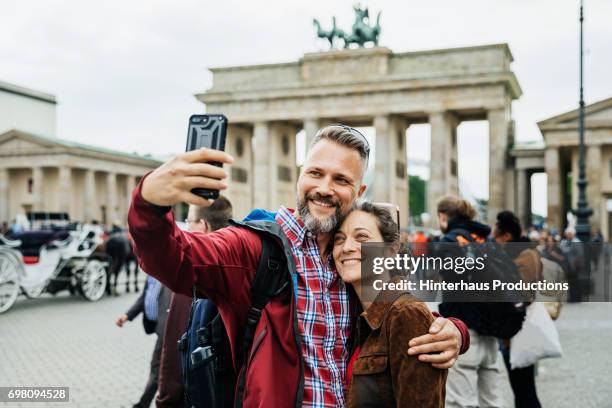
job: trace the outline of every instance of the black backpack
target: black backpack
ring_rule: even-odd
[[[197,299],[194,286],[194,297],[187,330],[177,344],[181,355],[183,381],[186,403],[191,408],[224,408],[242,405],[246,372],[246,367],[238,379],[234,369],[229,341],[224,325],[215,305],[209,299]],[[284,292],[289,283],[289,275],[282,246],[272,234],[261,230],[251,229],[259,233],[262,243],[262,251],[256,274],[251,289],[252,303],[249,311],[237,367],[240,368],[246,361],[262,311],[270,300]]]
[[[491,336],[503,339],[509,339],[519,332],[522,327],[526,314],[526,303],[517,299],[517,295],[505,291],[473,292],[474,298],[482,301],[464,302],[445,301],[439,305],[439,310],[442,315],[447,317],[451,316],[459,318],[471,329],[484,336]],[[498,246],[492,243],[476,243],[468,230],[456,229],[442,239],[447,242],[455,242],[457,235],[461,235],[470,243],[458,249],[462,256],[485,258],[487,276],[483,276],[476,271],[469,272],[460,276],[464,281],[477,283],[482,282],[491,282],[494,278],[508,283],[517,282],[521,279],[519,271],[511,258]]]

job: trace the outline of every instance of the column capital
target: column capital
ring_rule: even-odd
[[[503,121],[510,121],[511,119],[511,112],[509,108],[510,107],[499,107],[501,108],[496,108],[487,110],[487,120],[490,121],[502,120]]]
[[[376,128],[384,127],[388,127],[391,121],[391,115],[389,114],[380,114],[373,117],[373,126]]]
[[[455,117],[457,117],[456,113],[452,111],[445,109],[433,109],[426,112],[427,116],[442,115],[449,115]]]

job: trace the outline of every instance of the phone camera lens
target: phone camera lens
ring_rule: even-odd
[[[197,117],[193,117],[195,118],[192,118],[192,123],[198,123],[202,120],[201,119]]]

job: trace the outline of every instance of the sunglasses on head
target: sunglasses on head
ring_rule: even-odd
[[[340,124],[332,124],[328,126],[339,127],[347,131],[352,135],[362,140],[363,141],[366,154],[366,160],[368,160],[369,159],[370,149],[368,141],[366,137],[361,132],[354,128],[346,125]]]

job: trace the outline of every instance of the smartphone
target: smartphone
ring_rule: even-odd
[[[189,119],[186,152],[196,150],[202,148],[207,148],[224,151],[226,142],[227,124],[227,118],[221,114],[206,114],[202,115],[192,115]],[[219,190],[197,188],[192,190],[193,193],[205,199],[216,199],[219,195]],[[210,162],[208,163],[222,168],[222,163],[218,162]]]

